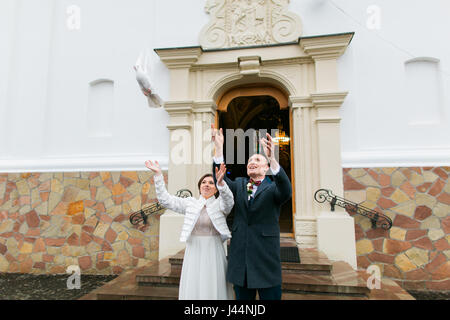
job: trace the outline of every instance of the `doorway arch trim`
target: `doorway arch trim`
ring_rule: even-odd
[[[289,108],[288,96],[282,91],[274,86],[268,85],[262,85],[260,84],[256,86],[242,86],[234,88],[229,90],[220,97],[216,103],[218,111],[226,111],[230,103],[234,98],[246,96],[271,96],[276,99],[279,105],[282,110]]]

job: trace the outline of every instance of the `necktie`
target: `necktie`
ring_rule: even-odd
[[[250,183],[254,184],[254,185],[258,186],[263,182],[261,181],[255,181],[252,179],[250,179]]]
[[[254,186],[259,187],[262,182],[263,181],[256,181],[252,179],[251,178],[249,182]],[[253,194],[252,193],[249,197],[249,205],[252,205],[254,198]]]

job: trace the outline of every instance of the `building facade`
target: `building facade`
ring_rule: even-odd
[[[448,179],[450,162],[450,78],[449,44],[441,40],[449,26],[445,14],[450,8],[445,1],[430,1],[426,6],[419,1],[289,1],[137,1],[102,1],[8,0],[0,3],[2,46],[0,64],[0,109],[1,118],[0,160],[0,272],[63,273],[73,263],[87,273],[113,273],[176,253],[182,246],[178,239],[183,217],[169,211],[151,218],[147,226],[131,226],[128,215],[155,201],[151,175],[144,165],[146,159],[158,160],[164,167],[170,193],[186,187],[196,193],[196,178],[210,170],[211,147],[208,130],[212,122],[230,129],[265,128],[270,121],[276,121],[290,138],[290,145],[280,152],[294,187],[293,199],[286,209],[284,236],[295,238],[299,246],[320,248],[333,260],[344,260],[357,269],[377,264],[383,275],[401,283],[408,290],[448,290],[450,286],[450,184]],[[332,189],[335,194],[388,215],[394,223],[390,230],[372,229],[369,219],[315,202],[313,193],[320,188]],[[136,82],[133,66],[140,51],[150,49],[152,85],[165,102],[162,108],[150,108]]]

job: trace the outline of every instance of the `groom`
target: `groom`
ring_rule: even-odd
[[[228,257],[227,281],[234,284],[234,289],[237,300],[255,300],[257,291],[261,300],[280,300],[282,292],[281,287],[280,233],[279,226],[279,221],[280,208],[283,203],[290,199],[292,191],[290,182],[285,172],[275,158],[273,142],[271,136],[267,133],[267,139],[260,140],[267,158],[260,154],[254,154],[249,158],[247,166],[247,177],[240,177],[232,180],[225,176],[225,181],[233,193],[235,201],[235,211],[232,229],[232,237]],[[216,130],[212,125],[212,137],[215,147],[213,170],[223,162],[223,149],[224,139],[222,129]],[[265,176],[269,169],[273,172],[274,182]]]

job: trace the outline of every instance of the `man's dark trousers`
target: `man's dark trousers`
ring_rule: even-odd
[[[260,300],[281,300],[282,292],[281,285],[276,286],[268,288],[260,289],[251,289],[247,288],[246,276],[244,282],[245,287],[243,287],[236,285],[233,286],[236,297],[236,300],[255,300],[257,291]]]

